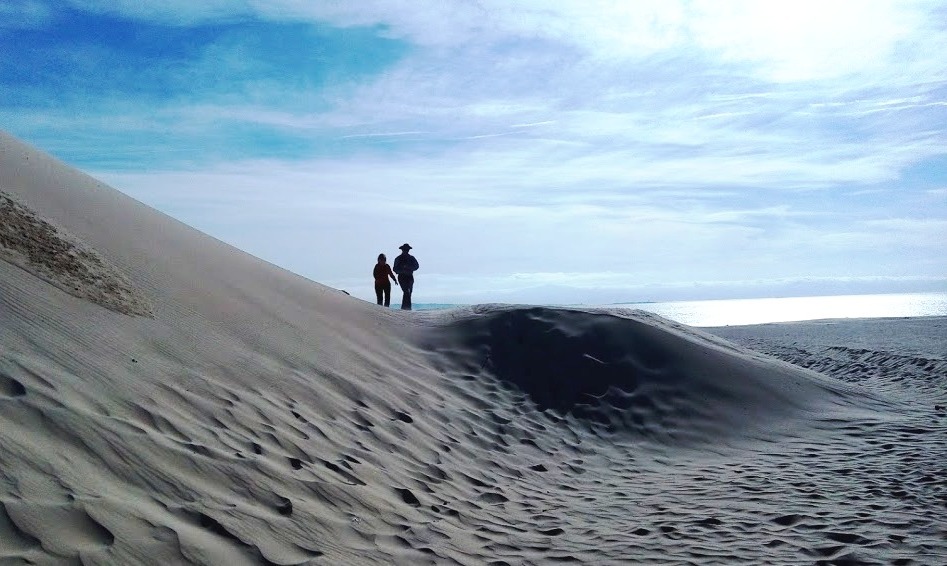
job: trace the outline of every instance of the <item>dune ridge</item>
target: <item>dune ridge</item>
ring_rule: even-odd
[[[0,558],[3,564],[293,564],[806,563],[937,563],[944,554],[943,427],[896,388],[868,389],[786,363],[645,313],[489,306],[437,313],[388,311],[270,265],[169,218],[0,132],[0,186],[12,199],[100,256],[148,299],[153,317],[130,316],[64,290],[8,261],[0,261]]]
[[[842,411],[845,406],[853,410],[882,406],[880,401],[867,392],[854,390],[837,381],[737,349],[713,336],[642,311],[485,305],[453,311],[449,324],[435,326],[430,351],[448,351],[461,370],[487,374],[527,394],[538,410],[569,414],[601,426],[592,428],[607,433],[622,433],[683,443],[717,441],[731,434],[771,428],[790,416],[813,418]]]

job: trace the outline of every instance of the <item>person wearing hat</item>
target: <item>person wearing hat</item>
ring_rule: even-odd
[[[403,252],[396,257],[393,264],[393,268],[398,277],[398,281],[402,290],[403,294],[401,310],[412,310],[411,299],[413,289],[414,279],[413,272],[419,269],[419,264],[415,257],[408,253],[413,248],[406,243],[398,248]]]

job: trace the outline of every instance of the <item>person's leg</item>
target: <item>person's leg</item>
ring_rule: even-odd
[[[391,283],[385,285],[384,290],[383,288],[384,294],[384,307],[390,307],[391,289]]]
[[[401,308],[404,310],[411,310],[412,307],[411,302],[411,297],[413,290],[413,276],[402,276],[400,279],[403,295]]]
[[[383,302],[383,288],[377,284],[375,285],[375,289],[377,304],[382,306]]]

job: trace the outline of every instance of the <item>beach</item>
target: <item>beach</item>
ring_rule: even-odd
[[[639,310],[487,305],[415,313],[384,309],[289,272],[211,238],[0,132],[0,564],[493,564],[944,564],[947,560],[947,318],[866,319],[694,328]]]

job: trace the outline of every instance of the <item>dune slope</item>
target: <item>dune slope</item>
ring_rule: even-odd
[[[892,560],[943,555],[942,452],[901,462],[885,460],[883,445],[910,436],[927,413],[914,413],[907,400],[804,370],[644,313],[492,306],[438,313],[388,311],[277,268],[208,237],[1,133],[0,186],[8,215],[32,230],[4,228],[0,281],[0,563],[21,564],[543,564],[556,562],[751,563],[811,560]],[[901,475],[881,473],[888,463]]]

